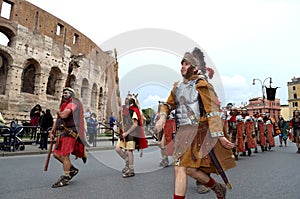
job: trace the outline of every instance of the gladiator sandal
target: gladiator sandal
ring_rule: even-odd
[[[124,172],[122,176],[124,177],[122,178],[126,178],[135,176],[135,174],[134,169],[128,168],[128,169],[125,173]]]
[[[123,175],[125,173],[129,170],[129,161],[128,157],[126,157],[125,162],[125,166],[122,170]]]
[[[198,188],[198,192],[199,194],[203,194],[209,192],[209,188],[208,188],[204,185],[198,181],[196,181],[196,184]]]
[[[160,163],[160,166],[164,167],[168,167],[169,165],[169,161],[167,156],[164,156],[164,157]]]
[[[217,198],[220,199],[225,199],[226,195],[226,190],[227,192],[226,185],[224,184],[218,183],[216,182],[214,187],[210,188],[216,193]]]
[[[79,171],[80,170],[76,168],[72,165],[70,168],[70,175],[71,179],[70,180],[76,175],[77,175]]]
[[[51,186],[53,187],[51,188],[55,188],[62,187],[68,185],[70,180],[72,179],[70,178],[72,177],[63,175],[59,177],[61,178]]]

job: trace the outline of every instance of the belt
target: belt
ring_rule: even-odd
[[[73,137],[77,139],[78,135],[78,133],[74,131],[68,132],[65,130],[57,130],[57,132],[61,137],[65,137],[68,136]]]

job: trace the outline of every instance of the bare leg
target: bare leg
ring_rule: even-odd
[[[174,167],[175,175],[175,195],[180,196],[185,196],[187,183],[187,168],[178,166],[176,166]]]
[[[127,152],[125,152],[118,146],[116,146],[115,150],[119,155],[121,158],[125,160],[127,156],[126,153]]]
[[[133,167],[134,162],[134,158],[133,151],[131,150],[127,150],[127,153],[129,161],[129,165],[132,165]]]
[[[203,184],[205,184],[209,181],[210,177],[204,172],[195,168],[187,168],[187,175],[188,175],[195,179]]]

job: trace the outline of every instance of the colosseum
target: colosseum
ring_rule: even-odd
[[[75,60],[79,67],[74,69],[70,77],[70,83],[72,88],[76,91],[76,95],[82,102],[84,106],[84,110],[89,109],[97,114],[99,119],[108,119],[110,115],[111,111],[117,112],[121,104],[118,79],[118,65],[116,53],[114,55],[112,50],[104,51],[86,36],[79,31],[62,20],[52,15],[46,11],[24,0],[0,0],[1,11],[0,26],[0,110],[7,122],[15,118],[21,121],[29,120],[29,113],[32,107],[37,104],[41,105],[43,109],[49,109],[55,114],[60,104],[62,92],[68,73],[68,67],[70,62]]]

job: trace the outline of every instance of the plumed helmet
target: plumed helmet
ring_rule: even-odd
[[[66,91],[68,91],[72,93],[73,97],[75,96],[75,92],[74,89],[73,89],[70,87],[65,87],[64,89],[63,87],[63,92]]]
[[[204,75],[206,72],[206,61],[205,63],[204,57],[205,57],[203,53],[199,48],[195,47],[192,52],[192,55],[198,60],[199,64],[198,66],[199,70],[203,71]]]
[[[199,74],[207,75],[210,78],[208,79],[212,79],[214,75],[215,72],[213,68],[207,67],[206,68],[206,63],[204,57],[205,57],[204,54],[199,48],[195,47],[192,52],[192,55],[198,60],[199,64],[198,68]]]
[[[184,55],[183,59],[182,59],[181,63],[182,65],[183,61],[187,61],[188,62],[194,67],[195,67],[199,68],[200,64],[197,58],[193,56],[193,54],[189,52],[186,52]]]

